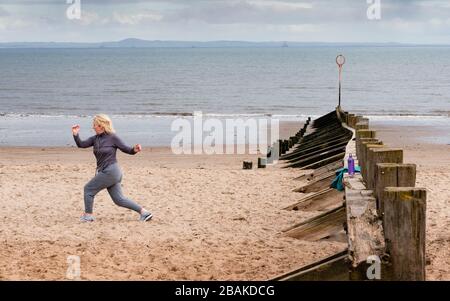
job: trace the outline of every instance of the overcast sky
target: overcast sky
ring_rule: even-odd
[[[206,41],[219,40],[264,41],[347,42],[389,42],[450,44],[450,0],[431,0],[425,1],[403,0],[381,0],[381,20],[368,20],[367,11],[374,0],[306,0],[302,1],[286,0],[168,0],[131,1],[121,0],[81,0],[81,20],[69,20],[66,15],[67,0],[0,0],[0,42],[35,41],[88,42],[113,41],[131,37],[152,40],[185,40]]]

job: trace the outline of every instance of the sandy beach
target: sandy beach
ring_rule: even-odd
[[[77,221],[83,210],[83,185],[94,175],[95,161],[91,149],[83,150],[72,147],[35,148],[31,147],[2,147],[0,151],[0,191],[2,218],[0,226],[0,279],[66,279],[67,256],[75,255],[81,258],[81,279],[92,280],[265,280],[346,249],[346,243],[334,241],[309,242],[283,236],[280,231],[319,213],[281,210],[297,200],[301,194],[292,191],[299,183],[292,179],[302,173],[297,169],[281,169],[276,166],[265,169],[242,170],[242,160],[251,159],[256,165],[257,155],[173,155],[168,148],[144,148],[143,152],[134,157],[121,153],[117,157],[124,173],[123,186],[124,194],[153,211],[154,219],[147,223],[138,222],[138,214],[114,205],[106,191],[99,192],[95,200],[94,208],[97,221],[86,224]],[[450,194],[447,189],[450,172],[450,146],[425,143],[417,140],[417,132],[374,126],[382,140],[387,144],[404,148],[406,162],[418,163],[417,185],[428,188],[427,229],[427,280],[450,280]],[[293,123],[282,135],[292,134],[300,127]]]
[[[94,174],[95,162],[91,149],[63,148],[0,148],[0,171],[2,219],[0,230],[3,247],[0,252],[0,279],[66,279],[67,255],[78,255],[81,260],[81,279],[212,280],[237,280],[252,279],[265,280],[345,248],[344,244],[331,242],[306,242],[282,236],[282,230],[313,214],[281,210],[298,198],[298,194],[290,191],[298,184],[291,179],[299,174],[299,170],[283,170],[276,168],[242,170],[242,160],[252,159],[256,165],[256,155],[189,155],[183,156],[173,155],[168,148],[144,148],[143,152],[135,156],[119,153],[118,159],[124,173],[123,186],[124,193],[153,212],[155,218],[149,223],[138,222],[138,214],[114,205],[106,191],[100,192],[96,198],[94,208],[97,220],[91,224],[82,224],[77,220],[83,211],[83,186]]]

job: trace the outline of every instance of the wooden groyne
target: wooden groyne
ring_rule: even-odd
[[[403,163],[403,149],[391,148],[378,139],[375,131],[369,128],[369,119],[342,111],[339,107],[335,110],[313,121],[311,125],[303,128],[295,143],[288,144],[281,159],[286,163],[285,168],[298,168],[303,174],[293,180],[300,182],[300,186],[293,191],[305,193],[295,203],[285,208],[286,210],[323,211],[319,215],[285,229],[283,234],[300,239],[314,241],[324,239],[341,232],[345,233],[348,247],[345,251],[276,277],[273,280],[425,280],[425,233],[426,190],[422,188],[415,188],[416,165]],[[351,177],[347,173],[343,173],[342,182],[345,188],[342,192],[330,187],[338,169],[347,165],[347,158],[351,154],[362,171]]]
[[[285,167],[292,167],[304,169],[316,169],[336,162],[342,160],[345,154],[345,149],[348,142],[352,136],[352,132],[342,126],[340,121],[334,111],[319,118],[313,122],[311,127],[312,132],[302,137],[297,145],[295,146],[293,151],[286,153],[280,157],[281,160],[285,160],[289,163]]]

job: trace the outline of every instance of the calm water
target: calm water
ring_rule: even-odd
[[[302,48],[276,48],[110,49],[0,49],[0,145],[64,145],[73,143],[67,135],[67,127],[74,123],[80,123],[86,128],[90,127],[90,116],[102,112],[113,115],[120,130],[130,136],[145,136],[146,145],[166,145],[169,140],[171,119],[178,115],[188,115],[198,111],[215,116],[244,115],[274,115],[282,119],[302,119],[306,116],[317,116],[332,110],[337,105],[337,67],[334,60],[339,52],[347,57],[343,78],[343,107],[350,111],[367,115],[410,115],[422,120],[424,116],[450,116],[450,47],[306,47]]]

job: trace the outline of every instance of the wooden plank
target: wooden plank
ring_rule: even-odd
[[[295,207],[302,202],[315,197],[318,196],[320,196],[330,191],[333,188],[328,188],[318,192],[307,194],[306,194],[298,200],[297,201],[295,204],[282,208],[285,210],[297,210],[299,209]]]
[[[330,172],[334,172],[338,169],[343,167],[343,161],[341,160],[337,160],[319,168],[310,170],[311,171],[305,170],[305,174],[302,175],[296,178],[293,179],[296,180],[302,180],[306,178],[309,180],[313,180],[313,179],[322,175],[323,174]]]
[[[320,191],[326,188],[330,188],[330,186],[335,177],[335,173],[334,172],[331,174],[327,176],[329,177],[319,178],[313,181],[311,181],[293,190],[295,192],[305,193],[316,192]]]
[[[328,149],[333,146],[345,144],[349,141],[348,135],[344,135],[343,137],[336,137],[331,139],[324,142],[319,141],[315,141],[311,146],[294,149],[291,153],[285,155],[280,158],[282,160],[287,160],[289,161],[297,159],[295,158],[297,157],[312,153],[318,150]]]
[[[343,179],[345,186],[345,201],[347,217],[347,224],[349,259],[351,264],[350,271],[351,269],[350,278],[353,280],[362,280],[367,278],[365,271],[367,270],[367,259],[371,256],[375,255],[381,258],[384,250],[384,241],[381,222],[377,215],[376,206],[376,201],[372,190],[366,190],[364,185],[361,185],[362,181],[362,177],[349,177],[347,173]],[[353,188],[364,188],[362,189],[351,189]]]
[[[348,280],[348,269],[347,256],[348,250],[343,251],[338,253],[321,260],[286,273],[281,275],[269,280],[272,281],[343,281]]]
[[[344,151],[345,149],[345,145],[341,145],[341,146],[331,149],[318,152],[309,156],[299,158],[289,164],[288,167],[303,167],[310,164],[313,164],[324,159],[331,157],[340,153]]]
[[[303,137],[298,145],[297,150],[301,150],[309,148],[333,140],[341,139],[347,137],[349,134],[348,130],[344,129],[341,124],[333,124],[333,125],[317,130]]]
[[[330,151],[338,149],[343,149],[348,143],[348,139],[346,139],[346,140],[337,144],[333,144],[328,146],[328,147],[317,149],[315,151],[303,153],[304,154],[300,153],[295,154],[292,158],[287,161],[290,163],[295,163],[305,159],[310,158],[316,155]]]
[[[328,188],[317,193],[309,195],[305,198],[303,198],[294,204],[289,206],[283,209],[290,210],[315,211],[329,210],[329,209],[338,207],[342,205],[343,201],[344,193],[332,188]]]
[[[425,271],[426,215],[426,190],[422,188],[402,187],[387,187],[384,191],[384,206],[385,210],[384,221],[384,225],[386,244],[386,251],[390,256],[391,267],[393,280],[417,280],[422,281],[426,279]]]
[[[306,166],[301,167],[301,169],[315,169],[326,165],[337,160],[341,160],[343,159],[345,155],[345,151],[341,153],[335,155],[321,160],[310,164]]]
[[[321,180],[325,178],[327,178],[331,176],[336,174],[336,170],[329,171],[321,174],[312,174],[307,178],[308,182],[311,182]]]
[[[312,170],[301,170],[301,175],[294,178],[294,180],[299,181],[301,181],[308,180],[308,181],[313,179],[314,175],[314,169],[310,169]]]
[[[346,189],[359,190],[366,190],[366,187],[361,174],[356,174],[352,177],[349,177],[348,174],[344,174],[345,180],[345,182],[343,179],[343,183]]]
[[[303,240],[312,241],[316,241],[337,233],[343,230],[346,219],[345,208],[342,206],[335,209],[329,211],[323,214],[308,220],[302,223],[293,229],[286,232],[284,235]]]
[[[381,257],[384,249],[381,220],[377,219],[375,198],[370,196],[365,196],[366,191],[346,190],[347,227],[349,251],[351,263],[353,268],[357,268],[361,264],[365,263],[369,256],[376,255]]]

